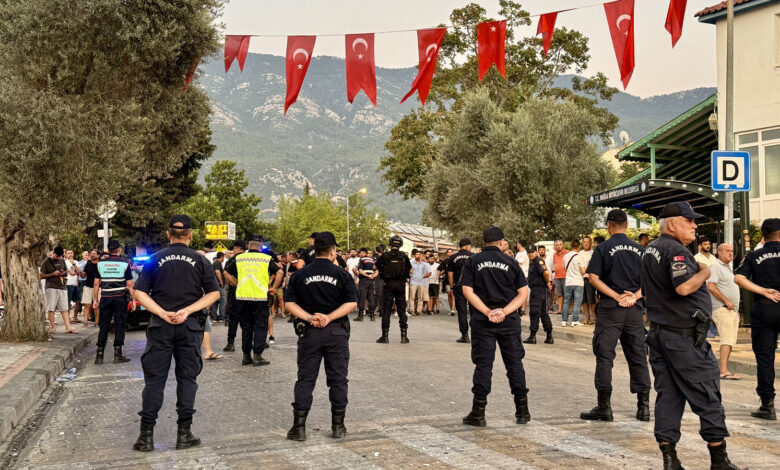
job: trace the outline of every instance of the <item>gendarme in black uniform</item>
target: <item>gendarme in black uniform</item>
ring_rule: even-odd
[[[529,302],[530,310],[530,337],[523,342],[527,344],[536,344],[536,334],[539,328],[539,321],[542,321],[543,328],[547,335],[544,343],[553,345],[554,341],[552,334],[553,326],[547,310],[547,304],[549,276],[549,272],[544,261],[538,255],[538,250],[536,245],[531,245],[526,250],[529,256],[529,272],[527,281],[530,291],[530,298]]]
[[[468,333],[469,329],[469,305],[462,293],[461,278],[462,272],[466,262],[474,255],[470,250],[472,243],[468,238],[462,238],[459,243],[460,250],[452,255],[448,260],[447,265],[447,277],[452,272],[452,281],[451,286],[454,291],[455,303],[458,319],[459,329],[461,333],[461,338],[456,342],[469,343]]]
[[[524,297],[520,290],[528,285],[522,270],[514,259],[504,254],[497,245],[484,246],[482,252],[468,259],[464,265],[460,282],[463,288],[471,288],[475,294],[487,308],[484,312],[480,310],[481,306],[471,303],[471,321],[472,337],[471,342],[472,360],[475,365],[472,392],[474,397],[472,412],[463,419],[464,424],[479,426],[486,426],[484,415],[488,396],[491,390],[492,367],[495,358],[496,342],[500,348],[516,407],[517,423],[524,424],[530,420],[527,403],[527,392],[524,369],[522,362],[525,353],[521,340],[521,318],[518,310],[525,302],[525,298],[518,299],[514,309],[499,323],[492,323],[487,316],[492,310],[507,307],[518,297]],[[484,244],[501,243],[504,239],[504,233],[497,227],[490,227],[483,232]]]
[[[184,448],[199,445],[201,441],[190,434],[196,392],[198,387],[196,380],[202,368],[201,349],[203,334],[198,312],[192,312],[181,324],[172,324],[161,318],[152,306],[143,304],[152,314],[146,331],[147,343],[141,360],[143,368],[145,385],[142,396],[141,435],[134,446],[136,450],[153,451],[152,431],[163,403],[165,383],[168,377],[172,358],[176,359],[178,431],[177,448]],[[208,294],[214,293],[212,302],[219,300],[219,285],[211,263],[206,258],[182,243],[172,243],[169,247],[153,254],[145,264],[135,287],[136,291],[145,293],[165,312],[175,313],[191,306]],[[191,219],[183,215],[176,215],[172,217],[169,230],[192,229]]]
[[[780,243],[776,232],[780,231],[780,219],[772,218],[762,222],[762,233],[767,241],[761,249],[748,254],[734,273],[738,276],[744,276],[747,280],[751,280],[754,288],[750,289],[740,278],[734,279],[738,284],[758,294],[754,296],[755,302],[751,311],[751,323],[752,347],[756,358],[757,370],[757,386],[756,391],[761,401],[761,407],[750,415],[754,417],[776,421],[776,413],[774,405],[775,390],[774,386],[775,374],[775,351],[780,331],[780,304],[770,298],[780,290]]]
[[[330,321],[324,328],[318,328],[300,319],[295,319],[296,331],[299,335],[297,360],[298,368],[298,378],[295,384],[293,408],[295,420],[293,427],[288,434],[288,439],[305,440],[305,421],[312,404],[312,397],[321,363],[323,358],[333,417],[333,437],[342,437],[346,430],[343,425],[348,398],[347,375],[348,371],[350,326],[348,315]],[[348,272],[337,266],[328,258],[315,258],[311,263],[293,273],[288,282],[285,299],[286,303],[294,303],[312,318],[317,313],[327,315],[350,303],[347,313],[353,309],[357,300],[354,280]],[[319,232],[315,242],[316,247],[337,247],[335,238],[331,232]]]
[[[374,312],[376,308],[376,300],[374,295],[375,271],[375,262],[373,257],[367,256],[368,249],[362,248],[359,252],[363,254],[357,265],[358,273],[358,315],[355,321],[362,321],[365,312],[367,313],[372,321],[374,321]]]
[[[379,276],[384,282],[382,302],[382,335],[376,343],[389,343],[389,336],[390,317],[394,302],[397,309],[401,334],[401,343],[409,343],[407,334],[408,328],[408,318],[406,312],[406,281],[410,277],[411,263],[407,255],[399,250],[403,242],[399,236],[392,236],[389,241],[391,249],[378,258],[375,268],[379,270]]]
[[[649,421],[649,394],[651,386],[647,360],[642,304],[636,303],[630,307],[622,307],[612,296],[619,297],[626,293],[635,294],[641,290],[640,274],[644,247],[630,240],[625,234],[628,222],[627,214],[618,208],[608,212],[607,223],[612,237],[596,246],[587,270],[593,286],[597,276],[609,289],[600,290],[601,294],[597,307],[597,317],[593,340],[593,351],[596,358],[595,385],[598,395],[598,406],[589,411],[580,414],[581,419],[611,421],[613,417],[610,400],[612,389],[612,370],[616,347],[619,339],[629,368],[631,393],[637,394],[637,420]]]
[[[311,246],[306,247],[303,251],[299,256],[299,261],[302,261],[304,265],[312,263],[315,258],[316,258],[315,254],[315,250],[312,244]],[[316,239],[317,233],[315,232],[310,235],[310,244]]]
[[[119,255],[121,248],[120,242],[112,239],[108,244],[109,253],[114,253],[97,263],[98,272],[95,284],[99,285],[99,289],[94,289],[95,299],[100,298],[99,304],[101,315],[99,321],[99,331],[95,364],[102,364],[104,359],[104,351],[112,321],[114,325],[114,363],[130,362],[130,358],[124,356],[122,350],[124,344],[128,311],[128,292],[133,286],[131,269],[129,260]]]
[[[659,446],[665,458],[678,462],[675,447],[680,438],[680,428],[686,402],[700,418],[700,434],[707,443],[724,443],[717,447],[708,446],[713,462],[726,456],[724,438],[729,435],[726,426],[719,385],[719,365],[706,338],[712,306],[705,278],[699,287],[687,295],[680,295],[676,289],[698,274],[701,269],[691,253],[676,237],[664,232],[660,237],[648,245],[642,260],[641,285],[646,302],[647,316],[651,324],[647,338],[650,364],[653,370],[655,388],[657,395],[655,406],[655,438],[660,443],[669,443]],[[675,225],[676,232],[690,241],[695,240],[695,220],[703,216],[694,212],[687,202],[668,203],[662,210],[659,217],[663,223]]]

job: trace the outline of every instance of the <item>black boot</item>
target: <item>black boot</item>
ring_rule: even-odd
[[[201,440],[191,433],[191,429],[192,419],[185,421],[178,421],[176,449],[184,449],[201,445]]]
[[[531,419],[530,413],[528,407],[528,401],[527,396],[522,397],[516,396],[514,398],[516,409],[515,417],[518,424],[524,424],[528,423]]]
[[[772,398],[761,398],[761,405],[755,412],[751,412],[751,416],[757,418],[768,420],[777,420],[776,411],[774,406],[774,402]]]
[[[347,430],[344,424],[345,416],[345,409],[338,410],[336,409],[332,409],[332,438],[342,438],[346,434]]]
[[[480,427],[486,427],[485,411],[487,400],[479,400],[474,398],[471,412],[463,418],[463,423],[468,425]]]
[[[721,445],[715,446],[708,445],[707,447],[709,451],[711,459],[711,470],[740,470],[740,468],[730,462],[726,450],[726,443],[724,440]]]
[[[663,445],[658,444],[663,456],[663,470],[685,470],[677,456],[675,445],[676,444],[671,443]]]
[[[138,451],[145,452],[149,452],[154,450],[153,436],[154,424],[147,424],[142,421],[140,425],[140,433],[136,441],[133,445],[133,449]]]
[[[650,421],[649,395],[649,392],[639,392],[637,395],[637,406],[636,419],[642,421]]]
[[[293,410],[294,418],[294,422],[292,428],[288,431],[287,435],[287,439],[297,441],[304,441],[307,439],[305,429],[306,422],[308,411],[299,411]]]
[[[547,336],[544,342],[546,344],[554,344],[554,340],[553,337],[552,332],[547,332]]]
[[[370,311],[369,314],[370,321],[375,321],[375,315],[374,311]]]
[[[123,356],[122,350],[121,346],[114,348],[114,357],[113,362],[116,363],[125,363],[130,361],[131,359],[129,357]]]
[[[235,339],[228,339],[228,343],[227,344],[223,349],[224,352],[231,352],[235,351],[234,340]]]
[[[461,338],[457,339],[456,342],[459,343],[467,344],[470,343],[470,339],[469,338],[468,333],[462,333],[462,334]]]
[[[103,347],[98,347],[97,350],[96,354],[95,363],[99,365],[104,363],[104,352],[105,348]]]
[[[243,356],[242,362],[242,366],[249,365],[253,363],[252,358],[250,354],[248,353],[244,353]]]
[[[357,322],[362,322],[363,320],[364,313],[363,310],[359,310],[358,313],[357,317],[353,320]]]
[[[402,328],[400,329],[401,333],[401,338],[400,343],[404,344],[408,344],[410,342],[407,335],[408,328]]]
[[[531,333],[529,336],[523,343],[528,344],[537,344],[536,338],[536,334],[535,332],[531,332]]]
[[[265,359],[259,354],[255,353],[254,358],[251,364],[255,367],[269,365],[270,363],[271,362]]]
[[[389,328],[383,328],[382,331],[382,336],[378,339],[376,341],[377,343],[388,344],[389,342],[388,333],[389,335]]]
[[[613,415],[610,402],[611,392],[609,391],[598,391],[598,405],[591,410],[580,414],[580,418],[586,420],[590,420],[613,421]]]

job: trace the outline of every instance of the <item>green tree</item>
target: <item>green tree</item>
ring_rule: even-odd
[[[0,336],[0,340],[45,341],[44,308],[37,270],[51,240],[68,231],[82,230],[93,223],[93,211],[106,199],[118,199],[135,181],[166,175],[178,168],[196,150],[208,124],[209,98],[195,86],[183,91],[183,79],[197,58],[210,56],[218,50],[216,21],[222,3],[218,0],[150,0],[143,2],[125,2],[113,0],[4,0],[0,9],[0,142],[0,254],[8,311]]]
[[[428,205],[425,216],[435,225],[443,227],[458,237],[464,235],[479,238],[483,229],[490,224],[500,225],[509,237],[536,240],[559,238],[571,239],[591,232],[597,216],[591,207],[585,204],[586,196],[608,185],[613,177],[608,166],[603,165],[592,139],[599,133],[598,119],[574,103],[550,99],[532,99],[514,111],[503,110],[491,99],[489,91],[482,89],[465,94],[460,107],[449,123],[436,128],[441,138],[436,147],[436,158],[423,180]],[[468,178],[453,178],[452,175],[468,175]]]
[[[515,28],[532,24],[529,15],[518,3],[508,0],[500,0],[499,16],[508,19],[506,41],[506,80],[493,68],[487,73],[482,82],[478,81],[478,62],[476,54],[477,24],[491,19],[483,7],[474,3],[453,11],[450,17],[451,25],[443,41],[427,105],[408,114],[395,126],[385,147],[388,153],[381,161],[379,168],[390,192],[397,192],[405,198],[419,197],[425,193],[424,182],[426,174],[439,154],[432,149],[439,137],[435,129],[458,110],[466,93],[479,88],[485,89],[498,108],[508,111],[516,110],[529,100],[549,98],[569,102],[588,112],[594,120],[597,128],[595,134],[606,143],[617,124],[617,117],[598,105],[599,100],[608,100],[618,90],[608,86],[606,77],[600,73],[586,79],[574,77],[570,89],[560,85],[555,79],[566,73],[583,74],[590,58],[587,38],[580,33],[566,28],[556,28],[549,54],[545,56],[537,37],[518,37]]]
[[[194,249],[200,249],[204,247],[206,243],[205,232],[205,222],[223,220],[223,211],[222,206],[218,200],[213,196],[208,196],[202,193],[198,193],[188,198],[184,203],[174,206],[176,213],[186,214],[191,218],[193,225],[193,237],[191,245]]]
[[[205,197],[214,199],[222,212],[220,217],[214,216],[211,220],[227,220],[236,224],[236,235],[238,239],[246,239],[250,236],[258,234],[263,226],[258,218],[260,211],[257,207],[262,198],[254,194],[247,194],[245,191],[249,184],[244,170],[237,170],[235,161],[220,160],[214,163],[209,173],[205,178],[206,186],[202,193]]]

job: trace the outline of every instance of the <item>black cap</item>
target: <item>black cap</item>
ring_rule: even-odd
[[[673,202],[668,204],[664,207],[659,215],[660,219],[680,216],[690,219],[697,219],[705,217],[704,215],[694,212],[691,206],[688,202],[681,201],[679,202]]]
[[[488,228],[483,231],[483,241],[486,243],[491,243],[499,241],[505,238],[503,231],[499,228],[494,226]]]
[[[317,232],[313,232],[310,236],[309,238],[315,239],[315,237],[316,239],[318,234]]]
[[[244,241],[240,240],[235,240],[237,241],[234,241],[232,246],[231,249],[240,248],[244,250],[246,250],[246,245]]]
[[[170,220],[169,228],[178,229],[193,229],[192,222],[189,216],[181,214],[177,214],[172,216]]]
[[[317,233],[314,242],[314,246],[316,247],[339,246],[336,241],[335,236],[330,232],[321,232]]]
[[[116,240],[110,240],[107,246],[109,251],[113,251],[118,249],[121,248],[121,244]]]
[[[623,210],[619,209],[614,209],[608,212],[606,220],[618,223],[623,223],[628,221],[627,214]]]
[[[769,218],[764,220],[761,226],[762,235],[766,237],[767,236],[775,232],[780,230],[780,218]]]
[[[468,245],[472,245],[472,243],[470,239],[468,238],[461,238],[459,242],[459,247],[463,247]]]
[[[532,253],[537,252],[537,246],[535,245],[531,245],[525,248],[527,253]]]

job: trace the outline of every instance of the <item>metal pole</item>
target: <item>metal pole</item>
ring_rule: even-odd
[[[103,251],[106,252],[108,251],[109,233],[109,204],[107,200],[106,205],[106,209],[104,214],[103,227],[104,234],[103,239]]]
[[[734,59],[733,49],[734,33],[734,0],[727,0],[727,33],[726,56],[726,101],[725,150],[734,150],[733,117],[733,103],[734,69],[733,59]],[[724,241],[734,247],[734,224],[733,215],[734,195],[732,191],[726,191],[724,205]]]
[[[346,209],[347,207],[347,250],[349,253],[350,249],[350,228],[349,207],[349,197],[351,196],[347,196]]]

